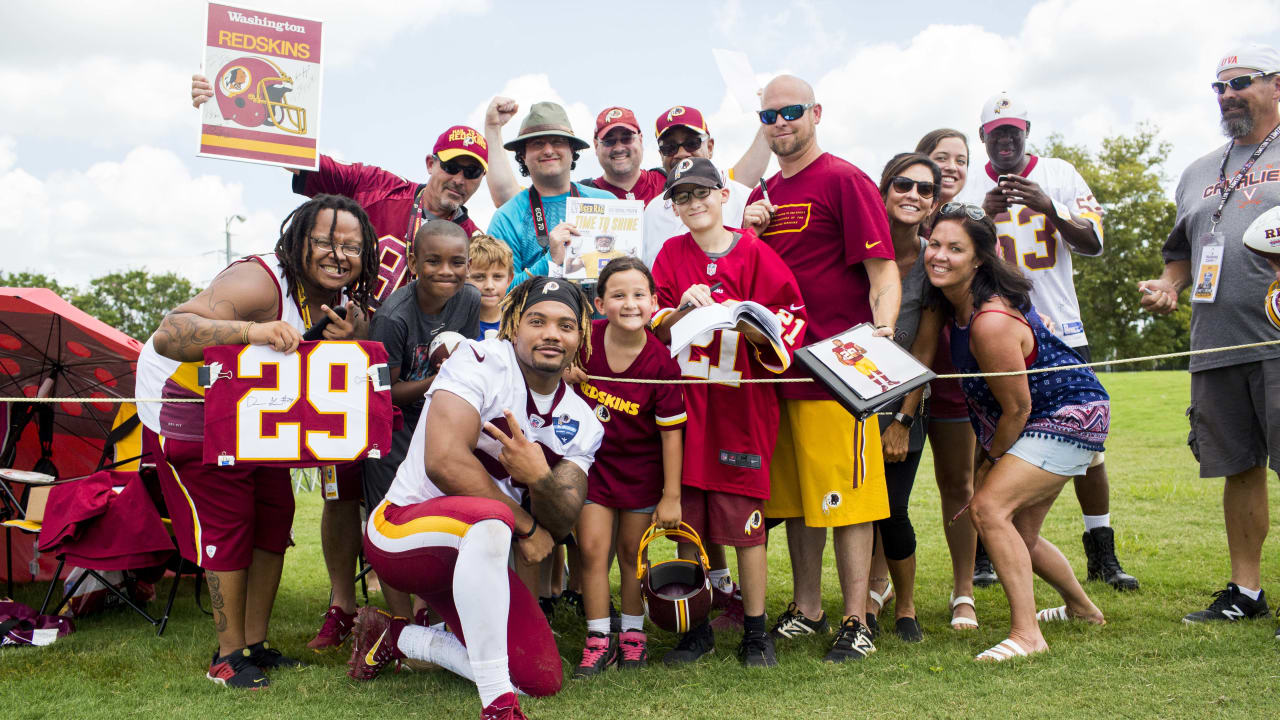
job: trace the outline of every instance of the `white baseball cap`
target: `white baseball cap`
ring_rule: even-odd
[[[1273,47],[1258,43],[1247,43],[1223,55],[1217,65],[1215,73],[1220,73],[1226,70],[1235,69],[1249,69],[1270,74],[1280,72],[1280,54]]]
[[[1005,125],[1010,125],[1026,130],[1029,124],[1026,106],[1010,97],[1007,92],[1003,91],[987,99],[983,107],[981,118],[981,127],[984,132],[990,132],[996,128]]]

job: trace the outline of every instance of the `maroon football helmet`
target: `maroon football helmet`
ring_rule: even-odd
[[[682,522],[678,529],[659,529],[655,524],[650,526],[640,541],[637,562],[637,575],[641,583],[646,613],[651,621],[659,627],[672,633],[684,633],[702,623],[710,613],[713,597],[707,556],[699,537],[692,527]],[[697,554],[696,560],[672,559],[650,565],[647,555],[647,547],[654,540],[665,535],[693,545]]]
[[[306,109],[292,104],[285,97],[293,88],[294,81],[274,63],[263,58],[246,56],[227,63],[214,79],[215,91],[219,109],[224,119],[231,120],[245,127],[258,127],[264,125],[292,134],[306,134]]]

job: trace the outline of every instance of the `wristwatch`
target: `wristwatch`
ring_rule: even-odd
[[[911,428],[914,421],[914,416],[898,412],[893,415],[893,419],[907,428]]]

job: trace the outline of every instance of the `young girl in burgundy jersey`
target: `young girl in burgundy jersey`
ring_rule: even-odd
[[[597,674],[613,663],[622,668],[644,667],[648,658],[642,596],[635,566],[639,542],[652,521],[665,529],[677,527],[681,519],[681,475],[685,410],[681,385],[668,383],[647,384],[588,379],[584,376],[675,381],[681,374],[667,347],[647,329],[657,307],[655,282],[647,267],[638,258],[624,257],[610,261],[599,274],[596,307],[607,319],[593,321],[590,355],[584,352],[586,373],[571,378],[604,427],[606,434],[588,476],[588,497],[579,519],[576,538],[582,555],[584,608],[589,626],[581,663],[574,672],[575,678]],[[621,633],[616,638],[610,634],[610,595],[609,572],[615,524],[617,528],[617,556],[621,579]]]

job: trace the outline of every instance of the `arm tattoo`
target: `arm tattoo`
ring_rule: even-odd
[[[179,361],[196,361],[203,358],[202,350],[206,347],[227,344],[238,344],[242,341],[244,321],[238,320],[216,320],[185,312],[179,313],[174,312],[165,316],[156,332],[154,341],[157,351],[166,356]]]
[[[583,506],[586,494],[587,484],[586,474],[572,461],[562,460],[534,487],[530,489],[532,501],[533,514],[555,539],[560,540],[571,530]]]

